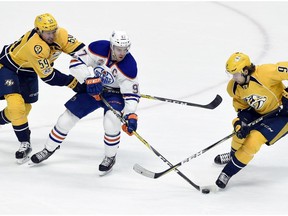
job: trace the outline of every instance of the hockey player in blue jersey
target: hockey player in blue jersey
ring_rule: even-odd
[[[131,44],[130,40],[125,31],[114,31],[110,37],[110,41],[102,40],[90,43],[84,50],[76,53],[77,57],[72,59],[70,65],[70,71],[77,79],[81,83],[87,83],[87,93],[79,93],[72,97],[65,105],[67,109],[59,118],[49,135],[44,149],[31,157],[32,163],[39,163],[50,157],[59,147],[75,124],[81,119],[98,108],[104,108],[104,119],[103,124],[105,133],[104,138],[105,152],[105,156],[102,162],[99,166],[100,175],[104,175],[110,171],[115,163],[117,150],[120,142],[121,122],[115,115],[100,99],[100,94],[105,98],[112,107],[124,116],[127,121],[127,125],[122,125],[123,130],[130,135],[137,129],[137,116],[136,111],[140,96],[137,75],[137,65],[135,60],[129,51]],[[92,75],[88,67],[92,67],[94,72]]]
[[[4,46],[0,56],[0,100],[6,99],[7,106],[0,112],[0,125],[11,123],[17,138],[20,143],[20,147],[15,154],[18,164],[27,161],[28,157],[32,150],[30,142],[30,131],[28,121],[28,116],[32,108],[32,104],[38,101],[38,77],[47,84],[54,86],[67,86],[77,92],[85,89],[85,85],[81,86],[73,76],[62,73],[53,67],[54,61],[59,57],[62,52],[73,56],[73,53],[82,49],[85,45],[74,37],[68,33],[66,29],[59,27],[57,22],[51,14],[47,13],[36,16],[34,24],[34,28],[27,32],[18,40],[13,43]]]

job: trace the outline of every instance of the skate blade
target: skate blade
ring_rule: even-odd
[[[99,171],[99,176],[104,176],[108,174],[112,171],[112,167],[110,170],[106,171]]]
[[[16,158],[16,162],[20,165],[25,163],[29,161],[30,160],[30,156],[25,157],[27,158],[17,159]]]
[[[38,163],[35,163],[31,160],[30,159],[28,163],[27,163],[29,167],[32,167],[38,165]]]

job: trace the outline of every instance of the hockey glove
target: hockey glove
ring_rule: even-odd
[[[100,95],[102,93],[103,89],[102,83],[100,78],[98,77],[95,77],[91,78],[87,78],[85,82],[87,85],[87,93],[91,95],[93,97],[98,101],[100,101],[101,100]]]
[[[133,113],[132,113],[125,115],[124,118],[125,119],[127,123],[122,125],[122,130],[128,134],[130,136],[134,135],[133,134],[133,131],[136,131],[137,127],[137,122],[138,118],[137,114]]]
[[[282,100],[281,98],[282,102],[283,108],[281,111],[281,115],[287,116],[288,114],[288,88],[287,88],[283,90],[282,95]]]
[[[233,125],[235,133],[236,131],[236,136],[240,139],[246,138],[247,136],[250,132],[250,130],[248,126],[238,118],[235,118],[233,121]]]
[[[80,84],[77,80],[76,78],[75,78],[71,75],[70,74],[68,79],[70,80],[68,84],[67,83],[67,87],[71,88],[74,92],[81,93],[87,92],[86,91],[86,85],[84,84]]]

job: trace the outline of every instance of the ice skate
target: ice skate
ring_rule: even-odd
[[[219,188],[224,189],[226,186],[231,177],[226,174],[227,173],[221,172],[217,180],[216,179],[216,184]]]
[[[22,164],[28,161],[29,159],[29,155],[32,151],[31,144],[28,142],[21,142],[18,151],[16,151],[15,155],[17,162],[17,163]]]
[[[32,155],[31,159],[31,163],[29,163],[29,165],[38,164],[47,159],[58,149],[60,148],[60,144],[54,151],[49,151],[45,148],[42,150]]]
[[[108,157],[106,155],[102,162],[99,166],[99,175],[102,176],[106,175],[107,174],[112,171],[112,168],[116,161],[116,156],[112,157]]]
[[[214,159],[214,163],[220,165],[224,165],[228,163],[231,159],[230,151],[229,153],[225,153],[217,155]]]

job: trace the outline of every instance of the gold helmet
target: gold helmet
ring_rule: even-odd
[[[45,14],[38,15],[35,19],[34,26],[41,31],[52,31],[57,30],[58,26],[57,22],[54,17],[50,14],[49,13],[45,13]]]
[[[243,68],[247,66],[250,66],[251,64],[250,58],[246,54],[239,52],[235,52],[237,53],[232,54],[229,58],[226,63],[226,71],[230,73],[231,74],[233,74],[241,72],[241,73],[243,72]]]

